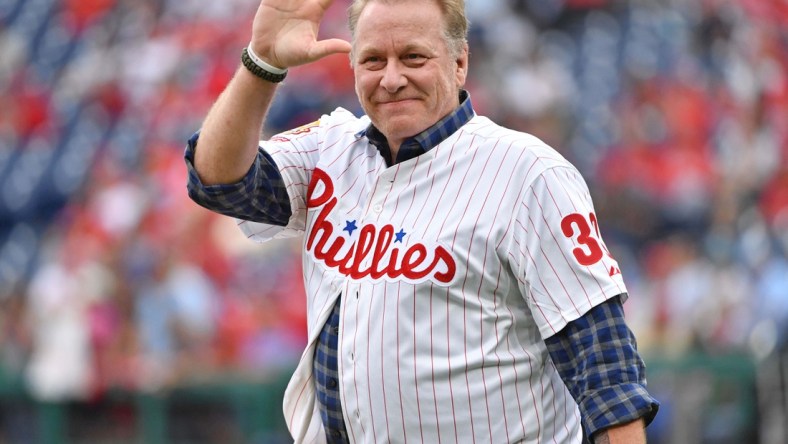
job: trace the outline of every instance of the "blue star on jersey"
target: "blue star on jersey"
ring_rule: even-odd
[[[349,236],[352,236],[354,231],[358,229],[357,222],[356,220],[351,220],[353,221],[347,220],[345,228],[342,230],[348,232]],[[395,234],[395,238],[394,243],[403,243],[404,238],[407,234],[404,229],[400,229],[400,231]]]
[[[348,232],[351,237],[353,232],[354,231],[358,228],[356,224],[356,220],[352,220],[354,221],[346,221],[346,227],[342,230]]]

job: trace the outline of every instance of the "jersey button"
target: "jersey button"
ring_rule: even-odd
[[[382,205],[378,204],[377,204],[373,206],[373,211],[376,213],[378,213],[382,212],[383,208]]]
[[[331,388],[333,388],[337,387],[337,380],[333,378],[330,378],[328,382],[328,386]]]

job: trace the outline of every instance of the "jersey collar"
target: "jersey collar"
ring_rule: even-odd
[[[442,142],[464,125],[469,122],[475,114],[469,94],[466,90],[460,90],[459,98],[461,103],[455,110],[422,132],[412,137],[405,139],[400,147],[395,163],[399,163],[413,158],[425,153]],[[372,145],[376,147],[390,167],[390,148],[385,137],[374,125],[370,124],[367,128],[356,134],[357,138],[367,137]]]

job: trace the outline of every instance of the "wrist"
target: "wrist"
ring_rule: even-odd
[[[286,68],[281,68],[268,63],[255,53],[250,44],[250,45],[243,49],[241,59],[243,66],[253,74],[258,77],[273,83],[278,83],[284,80],[288,71]]]
[[[275,74],[283,74],[287,72],[288,68],[282,68],[268,62],[255,52],[252,46],[252,43],[248,43],[247,50],[250,57],[256,64],[266,70]]]

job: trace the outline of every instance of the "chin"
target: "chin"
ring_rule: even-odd
[[[407,124],[398,124],[395,122],[382,127],[381,131],[389,138],[398,139],[403,139],[414,136],[420,133],[424,128],[411,121]]]
[[[388,114],[381,115],[381,122],[385,122],[384,126],[398,133],[407,133],[415,129],[417,134],[419,132],[422,126],[425,128],[430,125],[424,125],[426,118],[423,114],[412,112],[402,112],[404,113]]]

